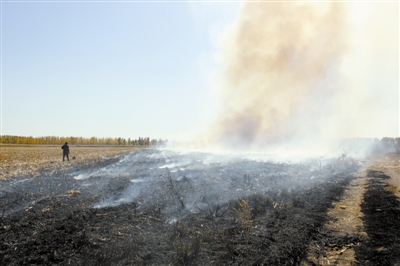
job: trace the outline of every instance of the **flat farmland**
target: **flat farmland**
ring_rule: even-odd
[[[132,146],[78,146],[70,145],[70,162],[62,162],[62,154],[61,145],[3,145],[0,144],[0,180],[6,180],[18,176],[33,175],[37,174],[41,171],[56,168],[60,168],[64,169],[79,165],[83,166],[103,159],[102,158],[118,156],[141,148]],[[73,161],[72,157],[76,157]]]

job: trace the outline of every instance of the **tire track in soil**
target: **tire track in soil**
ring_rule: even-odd
[[[355,261],[355,254],[354,247],[358,245],[367,238],[367,234],[364,232],[361,209],[360,205],[363,199],[365,191],[365,185],[367,181],[366,174],[359,172],[354,174],[355,179],[351,181],[340,200],[334,203],[334,207],[328,212],[328,221],[321,229],[318,237],[309,244],[309,252],[306,260],[302,261],[301,266],[312,265],[352,265]]]
[[[368,183],[368,189],[365,194],[363,203],[360,205],[364,214],[363,221],[365,225],[365,229],[369,237],[362,245],[356,248],[356,257],[359,265],[400,265],[400,202],[394,193],[386,188],[390,185],[386,181],[391,177],[380,171],[368,170],[368,177],[370,177]]]
[[[400,208],[399,187],[400,177],[395,170],[398,168],[397,163],[393,166],[394,161],[387,160],[386,155],[381,158],[375,158],[367,164],[364,171],[355,174],[356,178],[349,185],[340,201],[336,202],[333,209],[328,212],[329,220],[320,231],[319,237],[311,242],[307,259],[302,261],[301,265],[389,265],[400,266],[400,260]]]

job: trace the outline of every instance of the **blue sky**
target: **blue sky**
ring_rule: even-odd
[[[106,2],[30,1],[24,2],[2,1],[2,135],[45,136],[49,135],[64,136],[131,137],[148,136],[152,138],[179,139],[199,129],[206,117],[209,99],[212,95],[210,78],[218,65],[215,60],[219,36],[227,25],[233,22],[240,3],[160,2]]]
[[[271,40],[278,40],[286,47],[292,47],[296,52],[296,46],[285,31],[271,35],[272,30],[256,23],[254,13],[268,12],[281,4],[274,1],[265,3],[178,1],[45,1],[20,1],[2,0],[1,5],[1,93],[1,135],[44,136],[122,137],[129,138],[145,137],[178,140],[187,139],[204,129],[211,131],[220,125],[210,123],[232,110],[219,109],[222,102],[218,89],[223,88],[224,78],[236,78],[222,75],[236,65],[237,60],[251,54],[260,56],[259,46],[266,52]],[[332,89],[337,96],[318,99],[328,106],[335,106],[330,123],[316,123],[316,127],[338,136],[355,137],[399,137],[399,3],[391,1],[381,2],[349,1],[348,17],[340,17],[326,28],[332,30],[337,23],[349,19],[348,28],[337,27],[345,40],[347,50],[343,54],[338,84],[346,84]],[[270,106],[283,106],[266,100],[281,97],[282,103],[288,102],[279,80],[284,81],[291,68],[276,73],[277,82],[270,84],[261,98],[255,96],[251,78],[258,73],[249,73],[243,80],[248,82],[243,96],[257,97],[262,106],[251,117],[263,117]],[[307,15],[297,13],[298,3],[315,12],[316,17],[325,12],[330,2],[289,2],[279,7],[275,20],[266,18],[264,24],[282,26],[296,14],[307,22]],[[265,43],[245,45],[248,41],[240,39],[242,29],[253,29],[257,32],[253,41],[266,40]],[[312,52],[301,56],[324,59],[324,47],[310,46]],[[243,100],[241,94],[236,94],[234,83],[222,97]],[[280,46],[264,58],[278,59]],[[261,74],[265,84],[269,84],[269,77],[265,71]],[[321,32],[315,35],[315,41],[327,37]],[[289,24],[288,30],[294,29],[300,20]],[[250,66],[244,65],[238,68],[241,73]],[[322,16],[315,23],[327,23]],[[312,77],[324,81],[326,77]],[[297,94],[291,89],[291,98]],[[301,86],[309,86],[304,80]]]

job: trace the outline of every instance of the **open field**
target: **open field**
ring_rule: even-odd
[[[259,158],[201,153],[187,153],[158,149],[144,149],[131,152],[119,150],[109,151],[110,157],[103,157],[105,150],[95,150],[102,154],[78,162],[78,158],[69,164],[61,162],[61,149],[56,146],[53,158],[58,161],[31,172],[28,162],[23,174],[10,175],[0,183],[0,264],[7,265],[270,265],[400,265],[400,240],[399,155],[383,155],[370,157],[362,161],[349,158],[304,161],[292,163],[275,161],[271,158]],[[78,148],[71,147],[71,155],[77,154]],[[14,168],[20,166],[14,159]],[[41,165],[47,165],[44,158]]]
[[[37,174],[41,171],[53,168],[70,168],[72,165],[67,162],[62,163],[62,151],[59,145],[43,145],[39,146],[31,145],[8,145],[0,144],[0,179],[7,179],[18,176]],[[71,154],[70,154],[71,163],[81,165],[95,162],[102,159],[104,157],[111,157],[120,155],[140,148],[132,146],[78,146],[70,145]],[[71,159],[75,155],[75,160]]]

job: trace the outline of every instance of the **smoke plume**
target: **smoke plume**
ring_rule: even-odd
[[[369,129],[364,120],[359,118],[369,109],[363,107],[366,101],[375,97],[371,88],[368,98],[359,94],[360,89],[344,68],[358,63],[349,59],[356,49],[352,40],[355,28],[350,19],[350,7],[347,3],[329,2],[320,3],[288,2],[245,2],[241,8],[236,22],[226,31],[222,41],[219,56],[222,79],[218,85],[220,105],[218,113],[208,137],[216,143],[229,147],[242,148],[269,147],[287,147],[291,145],[308,147],[312,144],[321,147],[323,141],[331,142],[332,138],[341,137],[364,137],[360,131]],[[359,81],[362,75],[357,75]],[[367,124],[371,125],[371,119]]]

